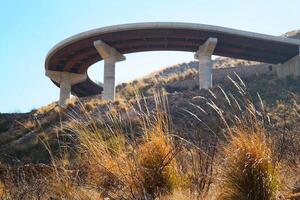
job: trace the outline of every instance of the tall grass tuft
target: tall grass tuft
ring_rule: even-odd
[[[156,112],[153,113],[148,110],[146,100],[142,99],[134,113],[138,117],[135,123],[135,128],[130,133],[126,131],[128,124],[133,123],[132,118],[128,121],[120,116],[118,112],[110,110],[105,114],[106,120],[101,117],[96,118],[90,116],[87,111],[81,121],[76,117],[64,125],[66,133],[70,132],[78,143],[77,150],[79,153],[77,160],[71,162],[75,163],[81,174],[80,179],[84,180],[84,184],[88,185],[93,188],[103,197],[114,199],[154,199],[159,196],[172,193],[179,184],[181,176],[177,167],[176,156],[180,149],[175,147],[173,139],[169,133],[170,130],[169,117],[166,111],[164,100],[157,96],[155,100],[155,108]],[[124,122],[127,126],[124,130]]]
[[[222,171],[223,179],[220,191],[219,199],[226,200],[269,200],[276,199],[277,192],[279,188],[279,184],[277,178],[277,172],[272,160],[271,150],[269,149],[267,140],[265,136],[263,128],[259,128],[253,133],[249,133],[249,129],[242,129],[235,130],[235,134],[230,136],[230,143],[225,147],[224,152],[225,162]]]
[[[171,193],[175,187],[179,185],[180,180],[180,176],[178,171],[176,162],[175,157],[178,152],[178,149],[174,147],[171,138],[166,135],[159,122],[151,131],[148,135],[144,136],[142,144],[138,147],[137,154],[137,159],[139,167],[139,174],[141,182],[147,194],[149,194],[152,198],[159,195]]]

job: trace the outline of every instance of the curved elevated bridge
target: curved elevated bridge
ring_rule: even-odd
[[[287,75],[300,75],[300,61],[299,52],[300,40],[285,38],[221,27],[208,25],[189,23],[160,22],[156,23],[137,23],[111,26],[87,31],[73,36],[62,41],[52,48],[48,54],[45,63],[46,74],[56,85],[60,87],[60,105],[64,105],[66,99],[70,97],[70,93],[81,97],[103,93],[103,99],[114,99],[115,93],[115,62],[126,60],[124,54],[137,52],[169,50],[180,51],[195,52],[195,58],[199,60],[199,88],[208,88],[212,86],[212,67],[211,56],[215,55],[263,62],[267,63],[278,64],[277,71],[278,76],[283,77]],[[104,59],[104,83],[103,87],[95,83],[88,77],[87,72],[88,68],[95,63]]]

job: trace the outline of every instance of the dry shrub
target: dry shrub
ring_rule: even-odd
[[[87,184],[92,185],[97,188],[103,197],[131,199],[134,198],[141,198],[145,196],[152,199],[160,195],[172,192],[179,182],[179,175],[174,157],[174,148],[170,139],[164,135],[159,128],[155,128],[148,135],[140,139],[137,144],[129,143],[127,138],[120,134],[113,134],[104,138],[103,134],[95,136],[95,132],[81,133],[81,147],[86,157],[79,160],[87,165],[83,167],[87,174],[86,178]]]
[[[68,166],[64,166],[61,161],[57,161],[57,163],[53,163],[53,165],[32,165],[34,164],[17,167],[2,167],[0,174],[0,178],[1,182],[0,187],[0,199],[10,200],[33,199],[31,200],[50,199],[64,199],[85,200],[92,199],[90,196],[89,191],[84,190],[84,188],[79,187],[80,182],[78,182],[78,175],[76,170],[68,170]]]
[[[284,195],[286,198],[287,199],[299,200],[300,199],[300,165],[298,164],[299,166],[295,166],[293,165],[291,166],[287,164],[283,163],[281,163],[280,166],[280,170],[279,177],[282,188],[281,190]]]
[[[0,172],[0,179],[2,183],[2,199],[38,199],[42,198],[49,189],[49,181],[48,176],[51,172],[48,167],[44,167],[41,165],[37,166],[25,165],[21,167],[10,167],[2,166]]]
[[[123,136],[113,133],[109,133],[109,130],[97,128],[97,123],[94,119],[88,126],[83,122],[75,120],[71,123],[68,123],[65,128],[69,129],[79,137],[79,150],[82,156],[81,156],[75,161],[77,169],[79,169],[84,184],[89,185],[96,189],[103,196],[116,198],[122,195],[127,196],[124,191],[119,189],[123,187],[129,170],[127,164],[128,160],[126,156],[126,151]]]
[[[96,189],[101,196],[113,199],[153,199],[161,195],[170,194],[179,185],[180,179],[180,175],[177,168],[177,163],[175,157],[179,150],[173,144],[172,138],[169,135],[169,128],[167,116],[163,111],[156,115],[152,113],[148,115],[142,112],[140,113],[139,124],[137,130],[141,131],[142,136],[130,139],[126,136],[132,135],[125,132],[122,128],[121,121],[123,121],[117,111],[110,109],[106,115],[110,121],[102,121],[103,119],[92,118],[87,112],[85,117],[88,123],[77,119],[73,119],[64,126],[65,131],[74,133],[79,142],[79,151],[81,156],[73,162],[79,170],[80,178],[84,184]],[[117,106],[122,107],[119,102]]]
[[[230,139],[230,143],[225,147],[224,152],[225,163],[222,169],[223,180],[221,186],[219,199],[226,200],[269,200],[276,199],[277,192],[279,188],[277,177],[277,172],[272,160],[271,150],[269,149],[267,140],[264,134],[263,129],[259,129],[253,133],[249,133],[247,129],[239,129]]]
[[[211,150],[204,151],[200,149],[194,147],[190,145],[184,145],[180,144],[182,149],[179,154],[176,158],[181,170],[181,174],[185,177],[181,181],[182,188],[189,189],[190,195],[194,195],[194,199],[202,199],[207,196],[212,184],[214,181],[214,170],[213,165],[215,154],[216,148],[212,148]]]
[[[138,148],[137,152],[140,177],[143,187],[147,193],[154,197],[162,194],[171,193],[175,187],[179,185],[180,181],[180,177],[177,168],[177,164],[175,158],[174,158],[178,151],[174,146],[171,139],[165,134],[160,125],[156,125],[149,135],[146,135],[143,142]]]

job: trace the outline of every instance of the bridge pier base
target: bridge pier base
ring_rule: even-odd
[[[87,74],[80,74],[65,72],[56,71],[46,70],[46,76],[47,76],[52,80],[57,83],[60,84],[60,91],[59,104],[61,107],[65,107],[66,100],[70,98],[71,90],[71,86],[78,83],[85,81],[87,78]]]
[[[94,45],[97,50],[99,54],[104,60],[104,79],[103,94],[102,98],[106,100],[114,100],[115,98],[115,63],[121,61],[123,61],[127,58],[117,51],[117,50],[100,40],[96,41],[94,41]]]
[[[284,78],[288,76],[294,76],[292,77],[300,76],[300,53],[294,57],[286,62],[282,64],[278,64],[276,70],[278,79],[279,78]],[[300,52],[300,49],[299,50]]]
[[[208,89],[212,87],[212,58],[211,58],[217,43],[217,38],[208,38],[206,42],[202,45],[200,46],[198,51],[195,54],[195,59],[198,59],[199,63],[199,89]]]

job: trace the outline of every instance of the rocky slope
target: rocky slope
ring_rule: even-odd
[[[150,97],[158,91],[162,91],[167,96],[174,126],[178,133],[187,134],[194,131],[189,128],[188,124],[198,123],[194,118],[188,117],[187,113],[183,114],[182,109],[195,111],[194,103],[200,103],[202,98],[208,100],[216,97],[212,93],[205,91],[199,91],[197,87],[191,87],[185,84],[188,82],[196,82],[198,63],[194,61],[191,62],[179,64],[172,66],[160,71],[154,72],[143,78],[127,83],[123,83],[117,87],[118,94],[123,100],[119,100],[115,102],[104,102],[98,96],[68,101],[68,109],[62,110],[54,103],[30,112],[22,114],[0,114],[0,152],[2,160],[17,162],[44,162],[49,159],[49,155],[44,145],[41,141],[47,141],[54,149],[58,147],[57,139],[63,135],[59,127],[73,118],[83,119],[86,113],[92,116],[97,116],[102,115],[103,119],[107,117],[105,113],[113,111],[130,114],[135,113],[130,110],[139,106],[134,97],[138,93],[147,97],[149,110],[155,110],[155,101]],[[271,75],[252,75],[244,80],[246,84],[249,94],[253,100],[259,103],[258,93],[270,107],[271,111],[274,110],[280,101],[291,104],[298,99],[300,92],[300,79],[293,79],[277,80],[275,76]],[[213,63],[213,68],[224,68],[255,65],[259,63],[254,62],[227,58],[216,58]],[[234,94],[236,91],[235,85],[228,79],[220,84],[226,93]],[[300,31],[291,31],[284,36],[295,38],[300,38]],[[216,120],[215,117],[205,118],[207,124],[214,124]],[[212,91],[222,96],[222,91],[216,84]],[[239,81],[237,77],[234,78]],[[203,138],[208,137],[204,135]]]

